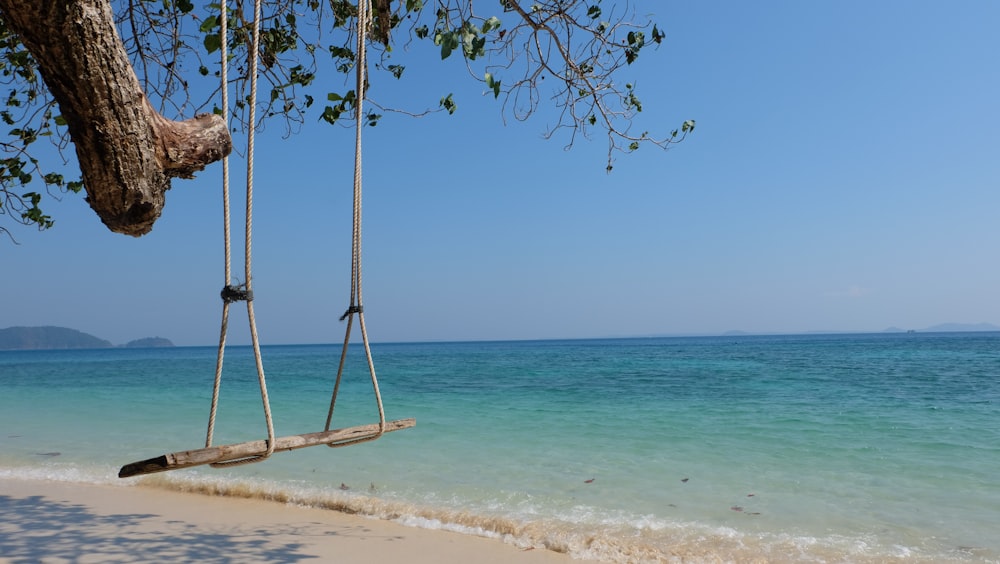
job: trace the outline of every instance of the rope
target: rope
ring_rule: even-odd
[[[266,452],[262,455],[212,464],[213,467],[226,467],[261,461],[273,454],[275,446],[275,436],[253,307],[252,274],[252,227],[254,160],[258,70],[262,0],[255,0],[252,39],[248,52],[252,50],[250,74],[249,124],[247,148],[245,235],[245,282],[237,286],[232,285],[231,270],[229,183],[228,157],[223,158],[223,200],[224,214],[225,284],[222,294],[224,304],[214,387],[205,447],[211,447],[217,411],[228,323],[229,306],[233,301],[246,300],[249,325],[268,436]],[[222,117],[228,128],[228,2],[224,1],[221,7],[220,26],[221,50]]]
[[[261,455],[210,464],[214,467],[226,467],[262,461],[273,454],[275,447],[275,436],[253,307],[252,272],[252,228],[254,160],[257,88],[262,0],[255,0],[251,48],[250,89],[248,122],[245,231],[245,283],[237,285],[232,284],[231,257],[229,174],[228,157],[223,158],[223,197],[224,219],[225,283],[221,295],[223,302],[222,319],[210,415],[206,437],[206,448],[211,447],[218,408],[228,327],[229,305],[236,301],[246,301],[248,318],[268,436],[266,452]],[[360,0],[358,6],[355,114],[356,124],[352,250],[352,280],[350,305],[341,319],[348,321],[334,389],[324,430],[329,431],[342,378],[354,317],[358,317],[367,363],[379,414],[378,432],[366,437],[328,444],[332,447],[346,446],[376,439],[385,433],[386,426],[385,415],[366,328],[362,303],[361,262],[362,145],[363,103],[367,81],[366,34],[371,21],[370,13],[371,9],[370,0]],[[220,26],[221,48],[222,117],[228,128],[228,2],[223,1],[221,8]]]
[[[211,407],[206,437],[206,448],[212,445],[220,391],[228,326],[229,306],[232,300],[223,299],[222,321],[219,341]],[[228,1],[223,1],[220,7],[221,67],[220,75],[222,102],[221,116],[228,130],[229,124],[228,74]],[[231,232],[229,187],[230,189],[229,158],[227,154],[222,160],[223,176],[224,247],[224,271],[225,287],[229,287],[231,283]]]
[[[356,136],[354,170],[353,231],[352,238],[352,279],[350,305],[340,320],[347,319],[347,325],[334,389],[326,422],[325,430],[329,431],[341,382],[350,339],[354,316],[358,317],[367,363],[379,414],[379,423],[378,432],[370,436],[327,445],[333,447],[341,447],[377,439],[385,433],[386,420],[366,328],[362,298],[361,251],[362,185],[362,145],[363,105],[367,82],[366,35],[371,19],[370,15],[371,7],[370,0],[360,0],[358,4],[355,102]]]

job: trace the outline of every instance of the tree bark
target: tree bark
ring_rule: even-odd
[[[109,229],[115,232],[136,236],[148,233],[161,213],[172,177],[189,178],[208,164],[229,155],[233,142],[221,117],[211,114],[200,114],[191,119],[177,122],[165,118],[155,110],[143,92],[116,28],[110,4],[107,0],[0,0],[0,17],[15,31],[38,64],[40,73],[59,106],[76,150],[89,204]]]

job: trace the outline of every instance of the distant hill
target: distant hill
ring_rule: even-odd
[[[989,332],[1000,331],[1000,326],[985,323],[968,324],[960,323],[948,323],[940,324],[925,328],[916,330],[918,332]],[[897,327],[889,327],[883,331],[889,333],[898,332],[911,332]]]
[[[0,329],[0,350],[49,349],[78,349],[109,348],[113,346],[110,342],[76,330],[62,327],[46,326],[42,327],[12,327],[5,329]]]
[[[127,348],[145,348],[168,347],[173,347],[174,345],[169,339],[158,337],[150,337],[148,338],[139,339],[128,342],[123,346]]]
[[[981,323],[944,323],[920,329],[906,329],[895,326],[891,326],[881,331],[885,333],[913,333],[917,332],[924,333],[957,332],[1000,332],[1000,326],[991,323],[983,322]],[[858,334],[868,332],[863,330],[855,331],[810,331],[799,333],[790,333],[788,334],[823,335],[848,334]],[[735,337],[742,336],[777,334],[781,333],[751,333],[735,330],[725,332],[721,336],[731,336]],[[662,335],[666,336],[681,336],[679,335]]]
[[[1000,331],[1000,327],[989,323],[982,323],[971,324],[953,323],[946,323],[937,325],[921,330],[923,332],[969,332],[992,331]]]
[[[50,326],[41,327],[11,327],[4,329],[0,329],[0,350],[44,350],[67,349],[87,349],[110,348],[114,346],[111,342],[77,330],[67,328]],[[174,346],[170,340],[160,337],[151,337],[131,341],[123,346],[133,348],[166,347]]]

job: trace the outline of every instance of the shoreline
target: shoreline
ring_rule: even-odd
[[[566,554],[544,549],[522,549],[497,539],[440,530],[426,529],[324,509],[303,507],[272,501],[222,497],[137,486],[117,486],[4,478],[0,482],[0,563],[25,561],[126,562],[177,561],[223,562],[262,562],[335,561],[341,563],[396,563],[423,564],[476,562],[480,564],[505,562],[552,564],[578,562]]]

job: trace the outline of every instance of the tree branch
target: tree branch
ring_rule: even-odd
[[[6,22],[19,36],[37,62],[39,71],[59,105],[75,147],[90,205],[112,231],[137,236],[147,233],[161,213],[172,177],[188,177],[229,153],[233,144],[221,117],[205,113],[180,123],[168,120],[155,111],[143,92],[117,32],[109,3],[105,0],[52,1],[48,0],[0,0],[0,9]]]

